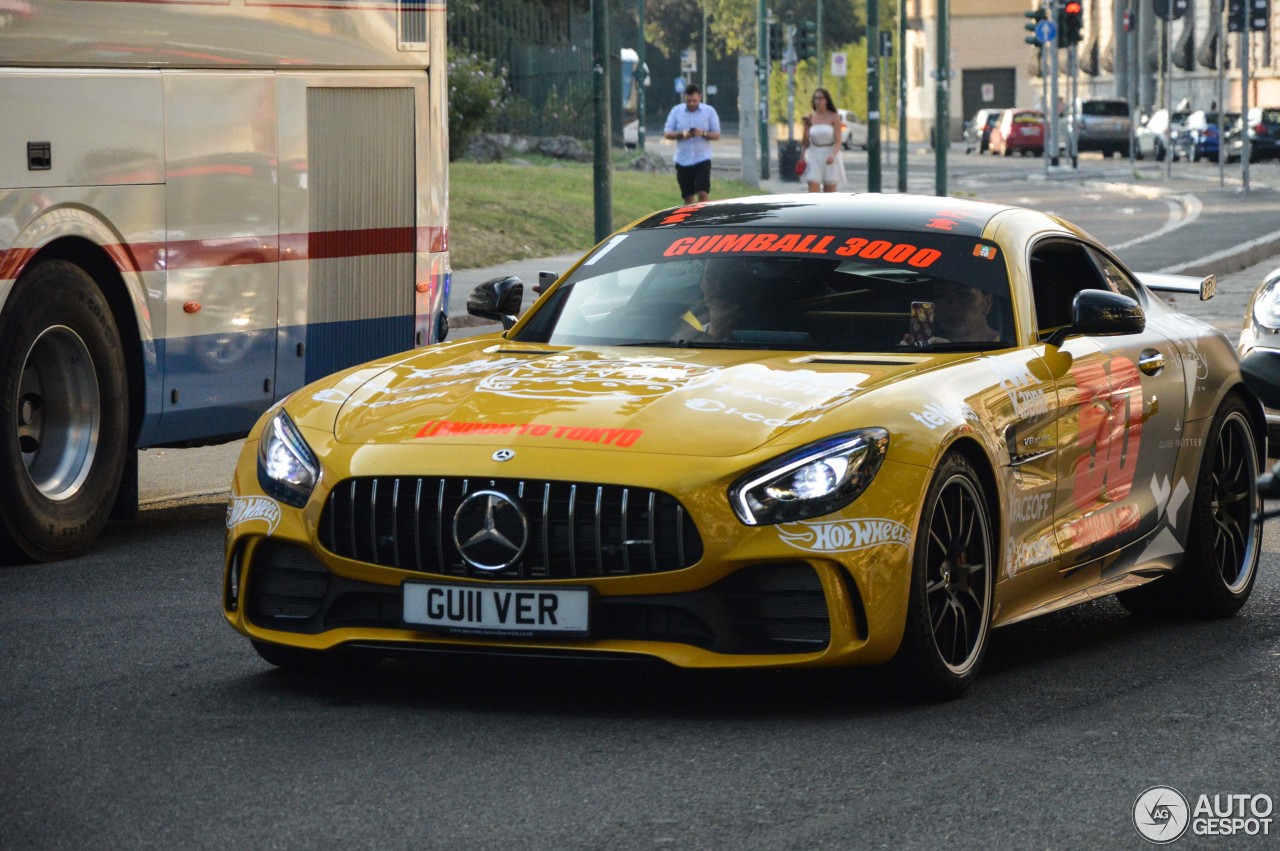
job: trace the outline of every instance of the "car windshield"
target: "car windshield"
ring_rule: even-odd
[[[1081,114],[1088,116],[1121,117],[1128,117],[1129,113],[1128,105],[1123,101],[1084,101],[1081,106]]]
[[[601,246],[523,322],[512,337],[518,341],[559,345],[621,345],[843,352],[901,352],[904,347],[935,350],[983,350],[1009,347],[1014,337],[1006,260],[995,244],[974,237],[935,233],[806,228],[684,228],[634,231],[616,236]]]

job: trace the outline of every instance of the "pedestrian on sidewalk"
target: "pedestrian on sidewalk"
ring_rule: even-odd
[[[709,142],[720,139],[720,124],[716,109],[702,102],[700,86],[690,82],[684,89],[684,102],[672,108],[664,125],[664,138],[677,141],[674,159],[678,183],[683,200],[687,203],[709,200],[712,149]]]
[[[834,192],[845,180],[845,171],[840,148],[843,135],[843,122],[828,90],[824,88],[816,88],[811,98],[812,112],[804,117],[802,143],[804,150],[805,169],[801,179],[807,183],[809,192]]]

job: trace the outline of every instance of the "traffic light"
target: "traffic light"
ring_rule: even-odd
[[[816,58],[818,53],[816,22],[811,20],[804,20],[797,26],[796,43],[797,60],[804,60]]]
[[[782,24],[778,23],[772,23],[768,24],[769,60],[781,62],[784,55],[784,37]]]
[[[1033,11],[1024,11],[1023,16],[1031,20],[1024,23],[1024,27],[1031,35],[1024,37],[1025,42],[1032,45],[1039,45],[1040,43],[1035,34],[1036,29],[1039,23],[1047,18],[1047,13],[1043,7],[1038,7]]]
[[[1060,40],[1063,47],[1071,47],[1081,42],[1081,35],[1083,27],[1083,16],[1082,3],[1077,0],[1069,0],[1063,8],[1062,23]]]

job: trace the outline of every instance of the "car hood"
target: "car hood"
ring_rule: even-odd
[[[931,365],[931,358],[908,355],[820,355],[749,351],[610,348],[570,349],[487,340],[450,345],[429,350],[373,374],[357,386],[347,380],[310,388],[310,401],[340,406],[332,422],[337,441],[350,444],[421,444],[570,447],[588,444],[624,446],[655,453],[710,457],[739,455],[812,423],[872,389]],[[875,423],[850,422],[841,429]]]

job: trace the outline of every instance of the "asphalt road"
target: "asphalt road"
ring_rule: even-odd
[[[1110,598],[997,631],[980,681],[963,701],[923,707],[898,701],[865,671],[717,674],[636,666],[395,661],[356,681],[317,680],[272,670],[225,624],[218,608],[224,507],[208,504],[149,510],[132,526],[113,526],[92,553],[67,563],[0,570],[0,643],[6,654],[0,694],[0,848],[533,848],[1138,848],[1144,845],[1130,821],[1135,798],[1148,787],[1166,783],[1188,796],[1248,793],[1280,798],[1280,719],[1275,696],[1280,667],[1280,526],[1271,526],[1258,585],[1246,609],[1230,620],[1190,623],[1134,620]],[[1262,839],[1186,837],[1177,845],[1210,848],[1266,847]]]

